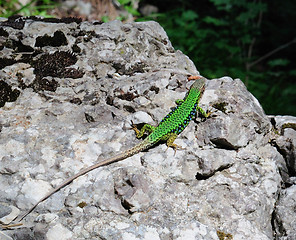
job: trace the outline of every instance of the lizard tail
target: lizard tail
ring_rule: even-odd
[[[75,179],[97,168],[108,165],[112,163],[120,161],[125,159],[150,147],[155,144],[149,139],[149,136],[141,142],[135,146],[121,153],[94,164],[88,167],[83,169],[71,177],[62,182],[62,183],[52,190],[45,196],[38,201],[35,205],[28,210],[25,214],[20,217],[18,221],[20,221],[24,218],[30,213],[42,202],[48,198],[53,194],[70,183]]]

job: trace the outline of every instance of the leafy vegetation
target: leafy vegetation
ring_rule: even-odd
[[[134,4],[135,0],[117,0],[120,5],[123,6],[124,9],[129,13],[136,17],[139,16],[140,16],[140,14],[136,8],[133,6],[135,6]]]
[[[174,1],[179,3],[179,7],[172,7],[167,11],[167,6],[176,6],[171,2],[163,0],[163,5],[167,4],[162,14],[158,14],[154,19],[160,23],[166,31],[175,48],[179,49],[193,60],[201,74],[209,78],[217,78],[223,76],[229,76],[242,79],[248,88],[259,100],[267,114],[285,114],[296,115],[296,94],[295,75],[296,71],[295,60],[295,45],[293,49],[291,45],[296,43],[296,36],[292,36],[288,32],[292,30],[291,24],[296,21],[293,13],[292,1],[287,1],[281,9],[284,12],[278,12],[278,6],[272,1],[250,0],[230,0]],[[284,16],[290,20],[289,24],[279,29],[276,23],[282,19],[269,19],[273,15]],[[277,35],[282,33],[286,38],[279,39]],[[159,5],[161,12],[163,6]],[[296,27],[294,23],[294,32]]]
[[[127,14],[120,14],[116,19],[116,20],[125,21],[127,20],[129,16],[128,16],[129,14],[135,18],[140,16],[141,15],[135,7],[135,3],[134,5],[135,0],[117,0],[119,6],[125,10]],[[109,17],[110,16],[106,15],[101,18],[101,21],[106,22],[110,21]]]
[[[50,17],[52,16],[47,14],[47,10],[50,9],[57,7],[57,3],[52,0],[32,0],[26,4],[21,4],[23,3],[19,0],[0,0],[0,17],[7,17],[18,14],[25,16],[30,16],[37,15],[46,17]]]

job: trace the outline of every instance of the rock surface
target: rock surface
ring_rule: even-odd
[[[0,219],[2,226],[0,237],[7,239],[162,239],[206,239],[263,240],[271,239],[292,240],[296,234],[295,211],[296,182],[295,177],[295,117],[266,116],[259,103],[248,91],[240,80],[227,77],[209,80],[200,106],[213,112],[208,120],[197,117],[177,139],[176,143],[185,149],[176,152],[162,144],[120,162],[97,169],[79,178],[42,203],[16,227],[4,228],[19,212],[16,208],[23,212],[28,209],[51,189],[81,169],[118,152],[130,148],[139,142],[130,129],[130,122],[157,124],[170,110],[175,105],[174,101],[183,97],[191,83],[186,80],[186,76],[199,74],[191,60],[180,52],[174,50],[164,30],[155,22],[124,24],[118,21],[103,23],[80,22],[76,19],[49,20],[16,18],[2,19],[0,26],[0,143]]]

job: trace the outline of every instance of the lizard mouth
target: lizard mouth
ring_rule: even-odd
[[[188,81],[200,79],[203,77],[201,76],[190,76],[186,79],[188,79]]]

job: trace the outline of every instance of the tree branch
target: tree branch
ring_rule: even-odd
[[[279,51],[283,49],[288,47],[289,46],[294,43],[296,43],[296,38],[293,39],[293,40],[287,43],[280,46],[273,50],[256,60],[252,62],[247,64],[247,69],[249,69],[253,66],[257,64],[267,58]]]

